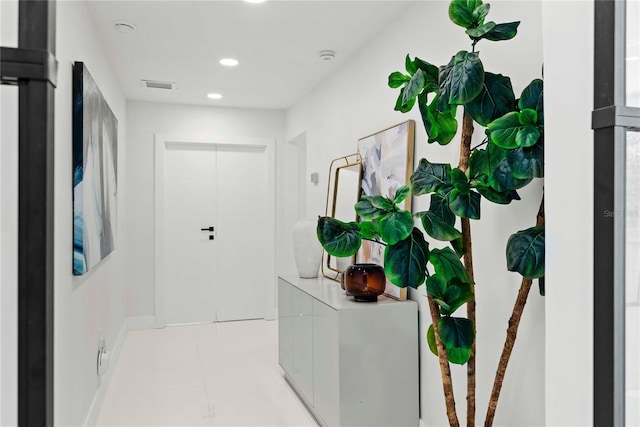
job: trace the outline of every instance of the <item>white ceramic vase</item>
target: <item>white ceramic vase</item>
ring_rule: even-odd
[[[293,232],[293,245],[295,261],[300,278],[314,278],[318,277],[322,255],[322,247],[318,241],[316,232],[317,220],[300,220],[294,225]]]

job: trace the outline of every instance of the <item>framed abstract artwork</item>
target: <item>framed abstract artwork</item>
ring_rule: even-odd
[[[73,134],[73,275],[82,275],[87,272],[115,249],[117,219],[117,120],[83,62],[75,62],[73,66]]]
[[[404,185],[408,185],[410,177],[413,172],[415,125],[414,120],[409,120],[358,140],[358,151],[362,158],[362,170],[361,195],[382,195],[393,199],[396,189]],[[384,266],[384,245],[375,242],[363,240],[362,245],[356,256],[357,263],[375,263]],[[407,291],[405,288],[400,288],[387,281],[385,295],[401,300],[405,300]],[[411,211],[411,197],[409,197],[399,206],[403,209]]]

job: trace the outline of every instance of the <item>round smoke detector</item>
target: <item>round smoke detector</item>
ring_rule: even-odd
[[[124,22],[118,22],[114,24],[114,27],[117,32],[121,34],[129,34],[135,31],[136,30],[136,26],[132,24]]]
[[[335,51],[331,50],[321,50],[319,53],[319,59],[323,61],[330,61],[334,59],[335,57]]]

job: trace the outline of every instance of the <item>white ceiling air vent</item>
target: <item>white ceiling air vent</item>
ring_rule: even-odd
[[[141,80],[141,83],[143,87],[156,89],[175,90],[176,88],[176,83],[174,82],[155,81],[153,80]]]
[[[319,59],[323,61],[330,61],[334,59],[336,54],[335,51],[331,50],[321,50],[319,53]]]

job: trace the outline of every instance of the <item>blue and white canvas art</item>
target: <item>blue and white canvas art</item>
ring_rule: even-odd
[[[117,120],[83,62],[75,62],[73,68],[73,275],[83,275],[97,264],[115,249],[115,236],[117,225]]]

